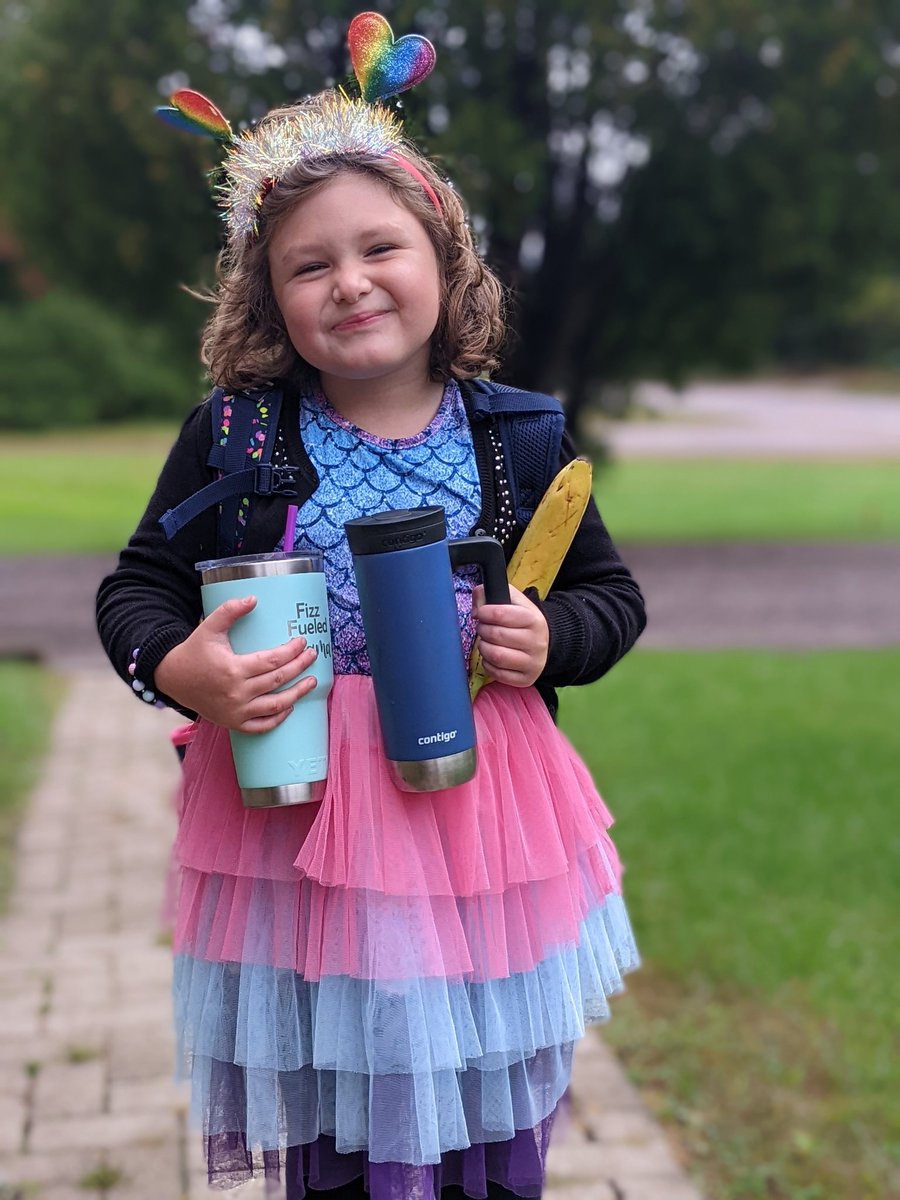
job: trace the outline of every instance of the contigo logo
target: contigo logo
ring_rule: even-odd
[[[382,540],[384,545],[395,548],[411,545],[421,541],[426,535],[426,531],[418,530],[412,530],[400,534],[390,535],[386,535]]]
[[[454,730],[448,731],[443,731],[430,735],[418,738],[418,745],[427,745],[452,741],[457,735],[458,730]]]

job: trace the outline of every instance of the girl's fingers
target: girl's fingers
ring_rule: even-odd
[[[549,631],[543,617],[538,621],[531,621],[524,625],[511,626],[507,625],[479,624],[478,631],[482,646],[512,649],[520,652],[529,653],[547,644],[549,640]]]
[[[259,694],[245,706],[246,720],[271,720],[284,717],[297,701],[301,699],[314,689],[317,681],[314,676],[306,676],[282,691]]]
[[[503,657],[490,661],[484,657],[485,667],[491,678],[498,682],[518,687],[528,686],[536,679],[540,672],[538,667],[530,659],[519,656]]]
[[[243,616],[252,610],[256,604],[256,599],[253,595],[225,601],[210,613],[204,620],[201,627],[205,634],[219,635],[226,634],[231,627]]]
[[[260,695],[277,690],[311,667],[317,656],[317,650],[307,647],[304,639],[299,639],[302,649],[286,662],[267,672],[263,672],[252,677],[250,681],[254,695]]]
[[[526,651],[533,645],[537,631],[531,627],[519,629],[497,626],[479,627],[479,635],[483,645],[507,648]]]
[[[480,627],[485,626],[496,628],[506,628],[517,629],[526,628],[535,624],[535,614],[540,615],[540,611],[529,603],[530,608],[525,608],[513,604],[507,605],[484,605],[475,613]]]
[[[508,671],[492,669],[490,673],[492,679],[496,682],[504,684],[514,687],[528,687],[534,681],[528,675],[520,672]]]
[[[268,732],[283,723],[291,713],[292,706],[273,717],[259,718],[249,718],[236,728],[238,732],[253,734]]]
[[[484,588],[480,585],[473,589],[473,609],[478,620],[491,624],[510,625],[515,626],[534,618],[540,611],[537,605],[524,593],[510,584],[510,603],[501,605],[484,603]]]
[[[279,675],[281,680],[265,690],[272,690],[294,677],[299,671],[292,669],[296,660],[300,659],[308,647],[305,638],[300,637],[268,650],[254,652],[240,656],[245,666],[247,677],[256,680],[260,676],[272,677]]]
[[[490,667],[496,670],[525,673],[532,664],[531,656],[522,649],[482,644],[481,651],[484,662]]]
[[[476,617],[481,653],[489,674],[498,681],[520,687],[527,686],[538,678],[546,663],[549,644],[549,630],[543,613],[529,598],[514,588],[510,588],[511,605],[476,605]]]

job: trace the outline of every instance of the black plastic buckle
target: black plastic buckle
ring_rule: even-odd
[[[256,466],[254,493],[262,496],[279,495],[292,497],[297,495],[297,479],[299,467],[289,465],[281,466],[268,463],[263,463]]]

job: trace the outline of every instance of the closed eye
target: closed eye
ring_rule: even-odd
[[[294,274],[298,276],[309,275],[319,271],[324,270],[327,264],[318,262],[304,264],[298,267]]]
[[[395,244],[389,243],[380,243],[370,248],[367,254],[369,256],[382,254],[397,248]]]

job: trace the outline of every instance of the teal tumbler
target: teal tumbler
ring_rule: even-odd
[[[257,605],[233,625],[228,636],[234,652],[241,654],[272,648],[300,635],[318,652],[314,664],[303,674],[313,674],[318,682],[312,692],[300,699],[284,722],[268,732],[255,734],[229,731],[238,784],[246,807],[274,807],[320,801],[324,793],[328,754],[327,698],[333,684],[333,665],[326,586],[321,553],[302,551],[295,553],[277,552],[204,561],[196,564],[202,579],[201,593],[204,614],[208,615],[226,600],[256,595]],[[288,688],[296,679],[282,685]]]

